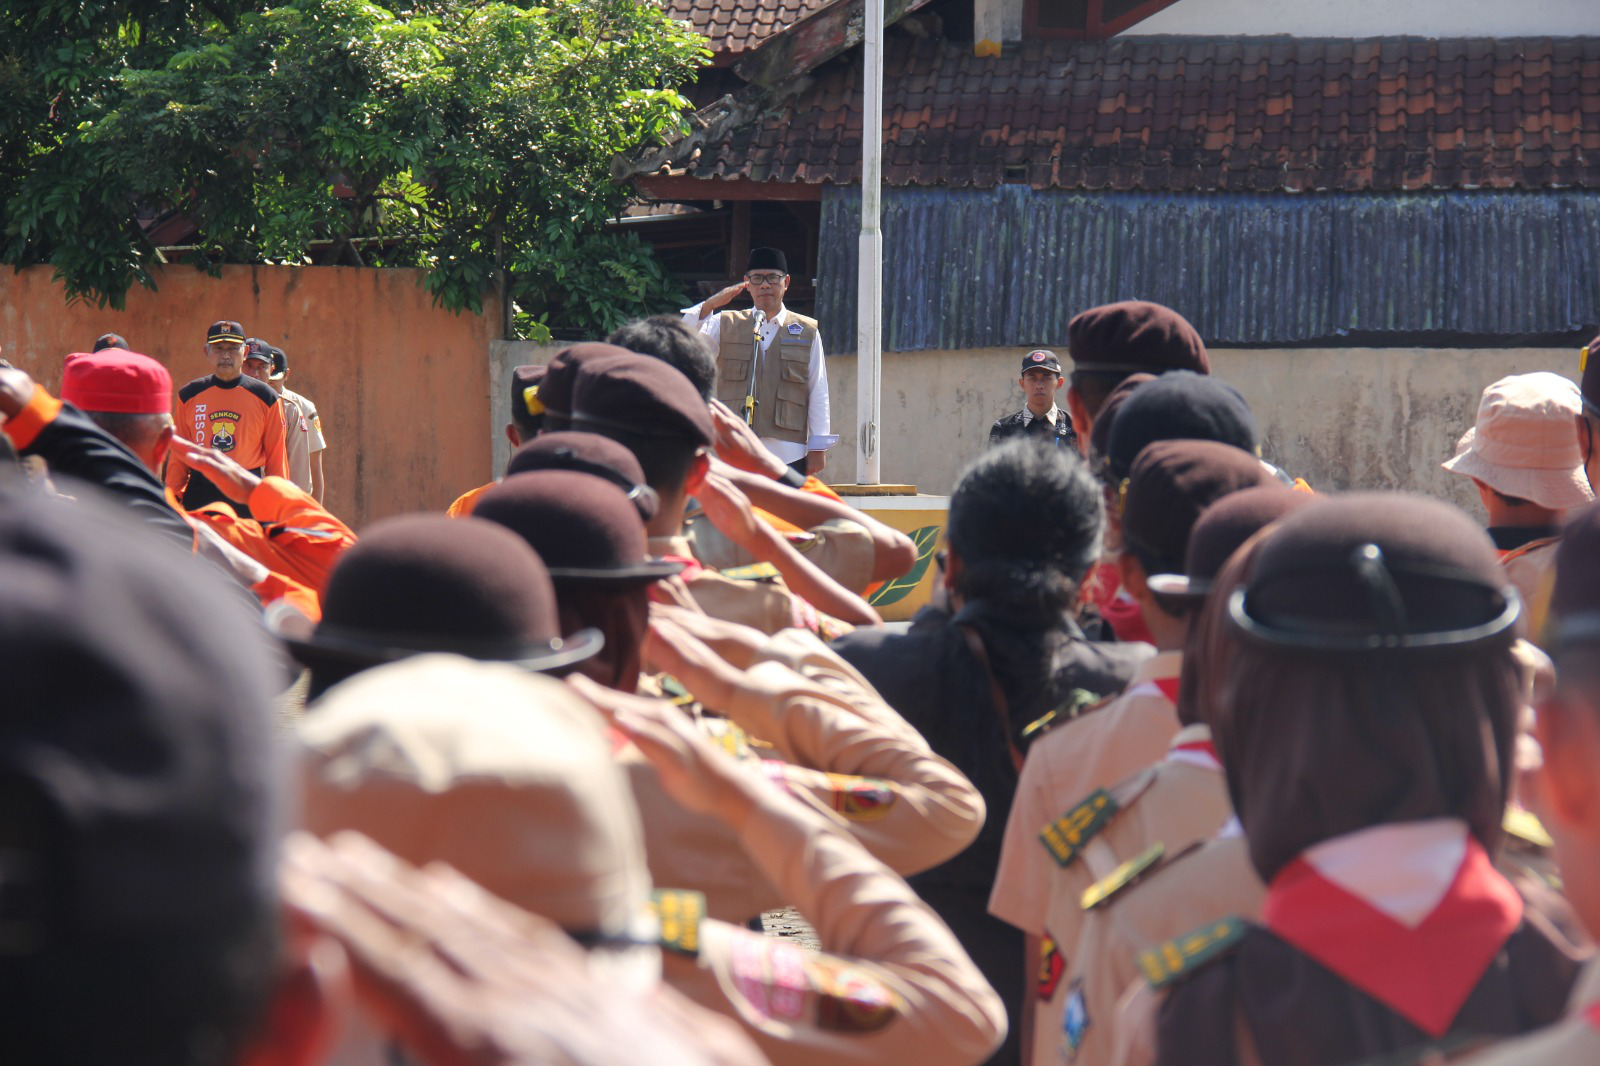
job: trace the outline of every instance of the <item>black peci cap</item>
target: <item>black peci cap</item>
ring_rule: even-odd
[[[751,248],[747,261],[745,272],[749,273],[757,271],[777,271],[787,275],[789,271],[785,254],[782,250],[770,247]]]

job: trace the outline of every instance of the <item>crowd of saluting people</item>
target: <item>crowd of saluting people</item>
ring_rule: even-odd
[[[131,1066],[870,1063],[924,1065],[1600,1063],[1600,964],[1586,969],[1600,904],[1600,357],[1572,380],[1542,372],[1482,383],[1476,419],[1443,466],[1475,484],[1488,526],[1445,502],[1406,492],[1328,492],[1266,462],[1255,417],[1179,314],[1130,301],[1083,311],[1068,330],[1067,413],[1038,414],[1064,376],[1053,352],[1023,357],[1030,403],[960,475],[933,570],[934,600],[909,623],[883,624],[871,593],[918,565],[918,546],[778,456],[718,394],[715,351],[677,315],[645,320],[512,374],[502,398],[514,451],[502,476],[437,513],[384,518],[356,532],[325,507],[316,407],[282,388],[285,354],[224,319],[206,333],[211,374],[176,389],[167,369],[117,337],[63,362],[58,393],[0,363],[0,1061]],[[815,929],[816,947],[763,931],[761,915],[792,907]]]

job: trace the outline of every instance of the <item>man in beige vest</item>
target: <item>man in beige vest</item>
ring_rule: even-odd
[[[822,473],[826,449],[831,445],[828,385],[817,322],[788,310],[782,302],[790,282],[785,254],[776,248],[752,248],[743,280],[682,311],[686,321],[699,327],[717,351],[716,397],[747,419],[769,451],[802,475]],[[740,311],[719,311],[741,292],[749,291],[755,307]]]

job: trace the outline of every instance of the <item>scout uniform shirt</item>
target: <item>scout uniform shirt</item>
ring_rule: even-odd
[[[694,555],[692,544],[685,536],[650,536],[646,547],[650,555],[686,563],[681,576],[695,602],[709,616],[749,626],[769,635],[791,627],[817,631],[821,620],[818,613],[807,601],[791,592],[773,567],[766,563],[725,574],[703,566]]]
[[[686,707],[731,755],[756,764],[774,787],[848,834],[894,871],[909,874],[935,866],[969,846],[984,822],[983,799],[961,773],[929,750],[925,742],[858,674],[811,634],[790,630],[767,642],[746,674],[750,682],[718,710],[727,720],[703,715],[697,704]],[[652,765],[630,744],[619,744],[615,755],[628,773],[641,816],[652,879],[659,885],[674,885],[704,893],[711,916],[737,922],[790,903],[753,868],[720,820],[685,810],[669,799]]]
[[[1313,844],[1277,872],[1268,884],[1260,921],[1214,938],[1214,949],[1172,985],[1158,1015],[1157,1063],[1186,1063],[1203,1046],[1209,1061],[1331,1066],[1389,1056],[1405,1062],[1457,1051],[1479,1039],[1520,1035],[1557,1020],[1578,973],[1579,958],[1536,908],[1520,896],[1459,818],[1435,818],[1367,827]]]
[[[1005,1009],[954,936],[902,880],[814,814],[774,793],[753,811],[738,839],[754,863],[817,930],[819,952],[736,925],[706,918],[695,893],[657,892],[666,982],[695,1002],[741,1021],[775,1066],[906,1063],[918,1066],[976,1066],[998,1046],[1006,1030]]]
[[[1040,842],[1039,831],[1100,789],[1108,788],[1162,758],[1179,726],[1175,705],[1182,652],[1168,650],[1138,664],[1125,691],[1118,697],[1056,727],[1033,742],[1024,763],[1003,838],[998,869],[988,907],[991,914],[1035,937],[1045,937],[1050,891],[1050,870],[1059,866]]]
[[[1503,1043],[1480,1055],[1465,1060],[1466,1066],[1590,1066],[1600,1062],[1600,963],[1590,962],[1584,969],[1568,1005],[1566,1017],[1559,1023],[1531,1035]]]
[[[1178,731],[1164,759],[1106,790],[1097,790],[1039,829],[1036,841],[1052,860],[1048,876],[1049,892],[1035,1022],[1034,1046],[1038,1063],[1055,1062],[1059,1045],[1070,1062],[1101,1063],[1108,1060],[1110,1026],[1096,1028],[1091,1054],[1083,1055],[1083,988],[1086,976],[1103,961],[1103,953],[1082,941],[1084,926],[1134,884],[1197,845],[1214,837],[1232,817],[1231,801],[1206,725],[1192,725]],[[1096,1015],[1107,1014],[1116,1001],[1114,994],[1109,1001],[1094,1004]]]
[[[1544,641],[1544,630],[1554,586],[1554,571],[1556,551],[1560,541],[1560,527],[1521,528],[1491,527],[1488,531],[1493,540],[1507,578],[1516,588],[1523,601],[1527,619],[1526,633],[1537,645]]]
[[[288,401],[282,406],[286,432],[286,453],[290,480],[306,491],[313,491],[311,455],[326,449],[326,442],[316,407],[309,399],[285,387],[280,394],[280,401]]]
[[[225,382],[212,375],[193,380],[179,390],[175,432],[200,445],[215,448],[250,470],[280,477],[288,477],[284,420],[279,408],[279,396],[269,385],[247,376]],[[190,481],[190,469],[174,452],[167,461],[166,485],[182,498]]]

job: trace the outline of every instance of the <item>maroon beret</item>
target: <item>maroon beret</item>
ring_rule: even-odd
[[[315,669],[330,663],[373,665],[424,652],[450,652],[478,659],[511,661],[535,670],[557,669],[584,660],[600,649],[593,632],[562,640],[554,591],[545,565],[524,540],[508,530],[479,518],[451,519],[441,515],[406,515],[383,520],[368,528],[332,569],[322,600],[323,618],[308,639],[284,633],[297,657]]]
[[[1173,572],[1183,565],[1191,531],[1203,510],[1228,494],[1275,481],[1264,465],[1250,453],[1220,442],[1196,440],[1170,440],[1153,443],[1141,451],[1128,476],[1123,503],[1123,539],[1154,572]]]
[[[569,470],[537,470],[511,475],[479,499],[472,516],[506,527],[527,542],[544,560],[553,579],[618,582],[653,581],[679,573],[683,564],[650,558],[643,519],[620,488],[590,474]]]
[[[562,350],[548,364],[544,378],[539,383],[539,398],[546,412],[562,418],[568,417],[572,409],[572,399],[578,378],[586,366],[593,362],[608,362],[629,357],[638,358],[635,354],[617,346],[595,342],[586,342]]]
[[[597,434],[577,431],[556,431],[543,433],[519,447],[508,463],[505,476],[538,470],[571,470],[599,477],[615,485],[625,493],[646,522],[655,516],[659,506],[659,497],[645,482],[645,476],[639,461],[629,449],[618,442]]]
[[[1228,494],[1205,509],[1193,526],[1186,551],[1183,574],[1156,574],[1149,577],[1150,588],[1159,594],[1201,599],[1208,593],[1216,577],[1231,556],[1254,535],[1292,511],[1312,501],[1315,497],[1274,482]]]
[[[1072,319],[1068,327],[1069,351],[1076,371],[1163,373],[1172,370],[1188,370],[1209,375],[1210,365],[1203,341],[1190,323],[1175,311],[1162,305],[1145,301],[1123,301],[1086,310]]]
[[[643,438],[685,441],[701,447],[713,443],[713,427],[709,406],[686,376],[662,360],[627,353],[627,358],[588,361],[577,376],[571,403],[573,428],[615,431]]]

